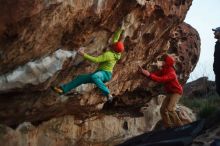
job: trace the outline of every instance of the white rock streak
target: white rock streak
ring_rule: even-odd
[[[17,88],[21,88],[28,84],[36,85],[44,82],[51,77],[58,71],[62,69],[62,66],[66,59],[71,58],[69,57],[75,58],[77,52],[73,51],[67,51],[60,49],[59,49],[51,55],[32,62],[29,62],[23,66],[19,67],[12,72],[5,74],[0,76],[0,91],[5,91],[11,89]]]

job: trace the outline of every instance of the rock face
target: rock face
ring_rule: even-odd
[[[0,124],[0,142],[5,145],[10,146],[29,146],[27,145],[36,146],[46,145],[49,146],[64,146],[68,145],[75,146],[104,146],[115,145],[120,143],[130,137],[138,135],[152,130],[160,119],[159,111],[163,97],[159,96],[152,99],[142,110],[144,116],[138,117],[130,117],[125,115],[123,116],[115,113],[111,113],[111,115],[101,114],[85,120],[78,120],[71,116],[65,116],[58,118],[52,119],[39,125],[35,127],[31,123],[25,122],[21,124],[14,130],[10,128]],[[185,112],[190,116],[190,119],[195,120],[195,116],[192,111],[183,106],[178,106],[178,111]]]
[[[98,65],[89,63],[76,54],[77,49],[81,46],[85,47],[85,51],[95,56],[100,54],[107,49],[110,44],[114,31],[120,27],[125,30],[124,35],[125,52],[121,55],[123,56],[114,69],[112,80],[107,85],[116,99],[111,105],[104,105],[104,111],[117,113],[122,115],[126,114],[130,116],[140,116],[139,109],[150,101],[151,97],[159,95],[162,91],[161,87],[155,83],[147,79],[138,73],[138,64],[152,71],[158,68],[158,66],[161,62],[160,58],[164,53],[168,53],[172,55],[176,58],[176,68],[179,80],[184,84],[195,66],[199,58],[200,48],[200,39],[198,33],[190,25],[183,23],[185,17],[188,10],[192,3],[192,0],[153,0],[82,0],[35,0],[31,2],[28,0],[16,0],[6,1],[0,0],[0,88],[0,118],[1,124],[6,124],[12,126],[16,126],[24,121],[28,121],[39,126],[41,122],[71,114],[76,119],[85,120],[99,115],[103,112],[104,98],[96,87],[89,85],[83,85],[76,89],[79,94],[72,93],[63,97],[59,97],[50,90],[50,85],[56,85],[68,82],[77,75],[84,73],[89,73],[95,70]]]
[[[92,145],[96,146],[113,145],[124,139],[128,138],[128,136],[136,135],[144,131],[144,122],[143,117],[136,118],[132,118],[126,117],[120,118],[113,116],[109,116],[93,117],[92,119],[88,119],[82,124],[79,123],[78,126],[75,122],[74,124],[75,120],[72,116],[63,116],[65,117],[54,119],[42,124],[37,127],[35,127],[29,123],[23,123],[15,130],[5,127],[0,128],[5,130],[0,134],[4,134],[0,138],[1,143],[3,143],[8,146],[29,146],[27,145],[36,146],[44,145],[51,146],[63,146],[67,145],[76,146],[83,146]]]
[[[184,92],[183,96],[186,97],[192,98],[209,96],[210,95],[214,95],[216,92],[215,87],[215,83],[214,81],[210,81],[209,82],[208,77],[203,77],[201,78],[200,78],[196,80],[186,84],[184,87]]]

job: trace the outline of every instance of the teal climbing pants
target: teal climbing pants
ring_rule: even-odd
[[[61,89],[66,93],[73,89],[82,84],[91,83],[97,84],[96,85],[102,92],[105,96],[109,96],[107,95],[111,92],[109,90],[104,83],[108,81],[112,78],[112,73],[107,71],[99,71],[101,70],[97,71],[93,73],[80,75],[78,76],[70,82],[66,84],[62,85],[61,84]]]

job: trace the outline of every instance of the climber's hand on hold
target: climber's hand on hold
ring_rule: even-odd
[[[142,69],[143,69],[139,64],[138,66],[138,70],[141,74],[142,73]]]
[[[84,53],[84,48],[82,47],[78,49],[77,53],[82,56],[84,56],[85,52]]]
[[[150,72],[149,71],[144,69],[140,66],[139,67],[139,71],[143,74],[148,77],[150,76]]]

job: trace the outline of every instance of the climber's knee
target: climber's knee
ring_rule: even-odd
[[[93,74],[92,76],[91,74],[91,79],[94,81],[100,78],[99,77],[99,76],[95,74]]]

